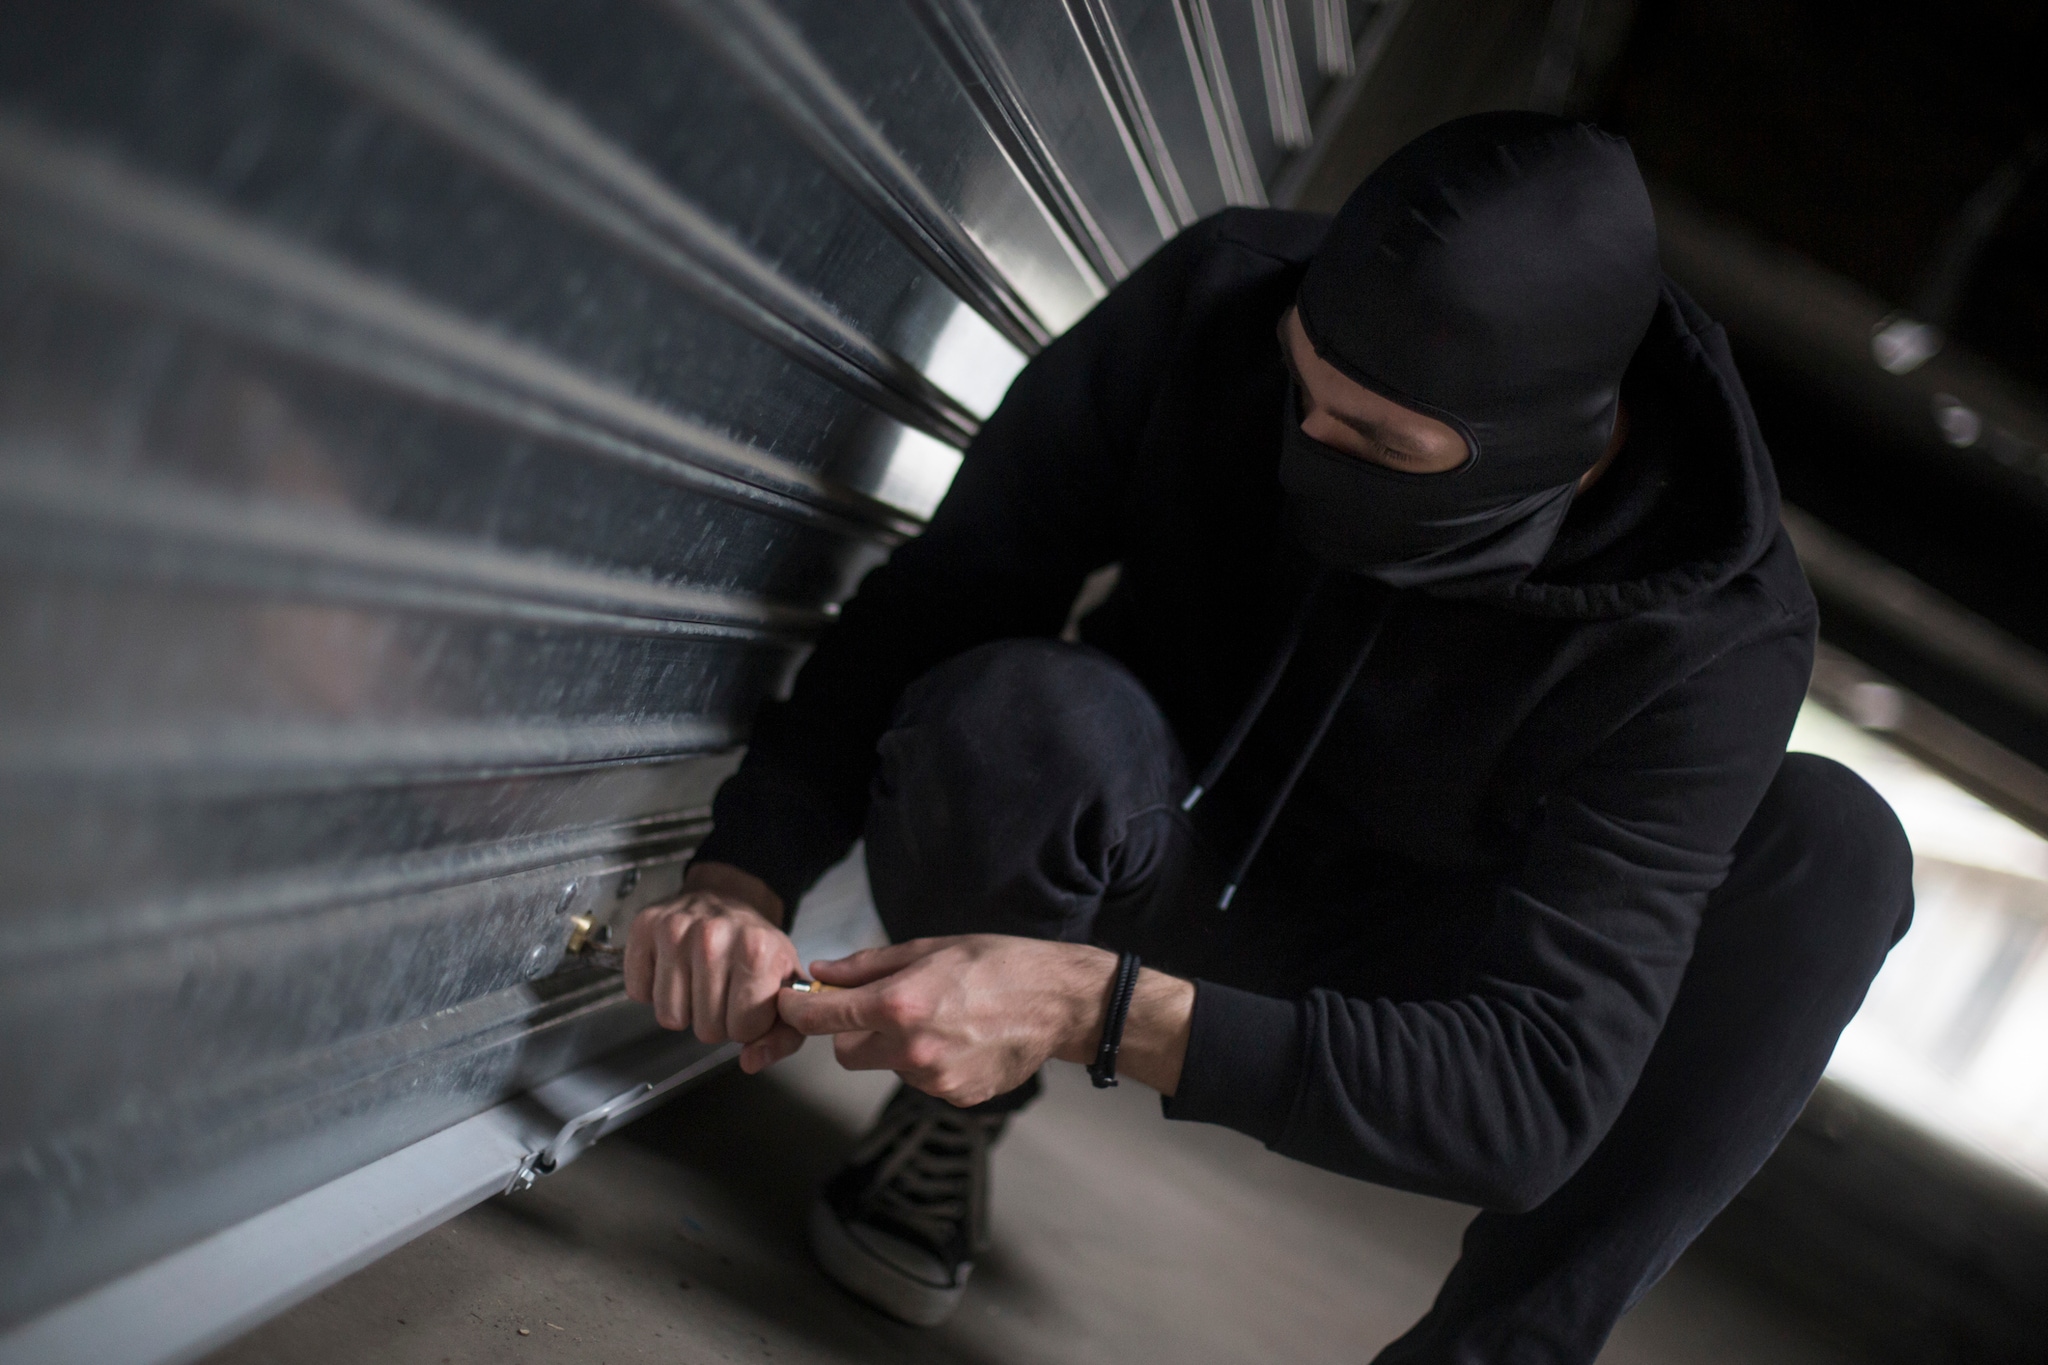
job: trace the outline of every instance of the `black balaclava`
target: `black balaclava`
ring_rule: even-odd
[[[1626,141],[1586,125],[1536,113],[1504,112],[1463,117],[1416,138],[1375,171],[1344,203],[1308,269],[1296,299],[1300,320],[1317,354],[1346,375],[1394,402],[1444,421],[1464,436],[1469,458],[1449,473],[1415,474],[1391,470],[1317,442],[1301,433],[1302,397],[1289,391],[1279,469],[1291,531],[1315,559],[1398,588],[1517,581],[1542,560],[1570,506],[1575,483],[1601,456],[1613,430],[1623,372],[1649,326],[1660,290],[1655,227],[1643,184]]]
[[[1492,113],[1446,123],[1406,145],[1363,183],[1337,214],[1296,296],[1300,319],[1317,354],[1349,377],[1397,403],[1445,421],[1464,437],[1469,456],[1453,471],[1426,475],[1395,471],[1316,442],[1301,432],[1302,400],[1291,385],[1283,418],[1279,475],[1292,534],[1327,568],[1302,600],[1271,664],[1181,806],[1191,811],[1222,777],[1274,694],[1307,628],[1310,608],[1335,569],[1360,574],[1391,588],[1463,594],[1522,579],[1546,554],[1570,506],[1576,482],[1600,458],[1614,429],[1623,374],[1652,319],[1661,285],[1651,207],[1627,143],[1589,126],[1535,113]],[[1363,667],[1399,593],[1380,590],[1358,622],[1351,660],[1232,865],[1217,905],[1226,909]]]

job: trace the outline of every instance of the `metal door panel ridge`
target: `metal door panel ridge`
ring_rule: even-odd
[[[860,0],[73,0],[10,7],[0,48],[0,880],[0,1361],[73,1348],[160,1286],[261,1263],[233,1297],[89,1339],[121,1359],[180,1359],[503,1183],[533,1178],[724,1054],[659,1034],[611,977],[565,957],[572,915],[618,924],[674,890],[758,703],[778,693],[862,574],[918,530],[1015,371],[1177,230],[1230,203],[1262,203],[1316,110],[1362,78],[1372,5],[1274,0]],[[274,1243],[281,1210],[342,1209],[380,1179],[443,1193],[304,1253]]]

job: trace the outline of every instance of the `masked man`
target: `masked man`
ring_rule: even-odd
[[[1231,210],[1182,233],[1026,369],[980,435],[928,530],[867,578],[781,703],[767,709],[678,902],[645,913],[630,936],[628,989],[670,1027],[744,1042],[750,1071],[827,1032],[846,1066],[895,1070],[905,1083],[813,1212],[812,1243],[825,1268],[856,1294],[913,1323],[946,1316],[986,1235],[987,1149],[1053,1056],[1157,1088],[1168,1118],[1227,1124],[1293,1159],[1481,1208],[1435,1307],[1381,1361],[1590,1362],[1614,1323],[1756,1170],[1793,1121],[1911,908],[1910,853],[1891,811],[1845,768],[1784,750],[1810,671],[1816,609],[1779,521],[1774,474],[1721,331],[1659,273],[1652,211],[1627,144],[1590,127],[1532,114],[1489,114],[1441,126],[1392,157],[1335,215]],[[812,969],[837,992],[796,994],[786,910],[863,833],[875,902],[894,945]],[[1074,645],[1056,639],[1084,576],[1115,563],[1121,575]]]

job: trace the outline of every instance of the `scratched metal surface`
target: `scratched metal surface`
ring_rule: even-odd
[[[610,978],[562,964],[571,913],[619,918],[672,891],[758,702],[777,692],[859,576],[917,528],[1015,368],[1179,228],[1230,203],[1259,203],[1381,9],[1367,0],[516,0],[62,0],[0,11],[0,1095],[0,1324],[33,1312],[481,1110],[649,1029]]]

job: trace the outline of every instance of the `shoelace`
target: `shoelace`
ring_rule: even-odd
[[[927,1240],[934,1248],[947,1248],[964,1229],[970,1249],[984,1246],[988,1238],[987,1148],[1002,1119],[975,1115],[927,1102],[906,1092],[893,1101],[874,1130],[864,1140],[851,1158],[856,1166],[880,1160],[859,1199],[862,1215],[878,1214]]]

